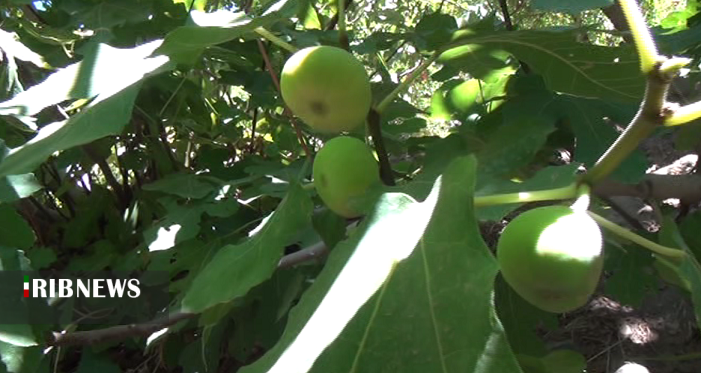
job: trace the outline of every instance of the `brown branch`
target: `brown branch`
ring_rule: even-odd
[[[98,343],[121,340],[132,337],[141,337],[148,336],[159,330],[175,324],[179,322],[196,316],[198,314],[186,313],[177,313],[140,324],[132,324],[115,326],[103,329],[65,333],[52,332],[48,337],[47,345],[57,347],[62,346],[81,345],[93,345]]]
[[[289,268],[299,264],[320,258],[328,253],[328,249],[326,245],[322,240],[320,242],[290,254],[283,256],[279,262],[277,268],[280,269]]]
[[[620,183],[610,180],[604,180],[596,184],[593,189],[596,194],[608,197],[615,196],[626,196],[637,197],[643,199],[663,200],[673,198],[678,199],[684,203],[695,203],[701,201],[701,175],[696,174],[686,175],[667,175],[647,174],[641,182],[637,184],[626,184]]]
[[[394,175],[384,143],[381,130],[380,115],[375,109],[371,109],[367,116],[368,128],[379,159],[380,169],[380,175],[382,180],[386,185],[391,186],[395,185]]]
[[[329,21],[327,25],[324,28],[325,31],[329,31],[334,29],[336,26],[338,22],[338,13],[336,13]],[[348,10],[352,4],[352,0],[346,0],[344,5],[344,10]]]
[[[601,9],[617,31],[626,32],[622,36],[625,42],[629,43],[633,43],[633,39],[632,34],[629,33],[630,29],[618,0],[616,0],[614,4],[610,6]]]
[[[514,31],[515,28],[512,22],[510,14],[508,8],[507,0],[499,0],[499,3],[502,14],[503,15],[506,28],[509,31]],[[529,74],[531,70],[529,66],[523,61],[519,60],[519,63],[523,71],[527,74]]]

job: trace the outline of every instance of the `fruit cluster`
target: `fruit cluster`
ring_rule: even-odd
[[[583,306],[594,291],[602,271],[602,236],[598,224],[584,212],[564,206],[549,206],[530,210],[520,215],[508,224],[498,241],[497,257],[504,279],[520,296],[541,309],[552,312],[566,312]],[[348,52],[339,48],[326,46],[304,48],[291,56],[284,66],[281,77],[281,90],[284,101],[293,112],[314,130],[321,133],[336,134],[353,130],[362,125],[370,109],[371,101],[370,83],[363,65]],[[329,209],[341,216],[349,218],[360,216],[363,212],[355,202],[357,198],[365,195],[370,187],[380,183],[378,166],[371,149],[361,140],[348,136],[341,136],[328,140],[316,156],[313,167],[313,182],[319,196]]]
[[[284,65],[280,80],[282,97],[290,110],[313,129],[321,133],[336,134],[354,130],[363,124],[370,109],[371,101],[370,82],[364,67],[353,55],[342,49],[329,46],[316,46],[302,49],[291,56]],[[329,209],[346,218],[361,216],[362,210],[353,203],[353,199],[364,195],[369,187],[379,182],[379,168],[371,150],[364,142],[353,137],[341,136],[329,140],[316,155],[313,167],[313,175],[314,185],[319,196]]]

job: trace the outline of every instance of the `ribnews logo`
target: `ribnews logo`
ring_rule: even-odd
[[[0,324],[26,325],[65,324],[72,323],[101,325],[119,323],[123,324],[146,322],[169,309],[174,301],[170,287],[172,274],[168,271],[96,271],[92,272],[78,271],[17,271],[0,269]]]
[[[120,279],[104,278],[82,279],[70,279],[66,278],[54,279],[39,279],[24,275],[24,285],[23,294],[24,298],[71,298],[75,297],[92,298],[121,298],[125,297],[133,298],[137,298],[141,295],[140,282],[138,279]]]

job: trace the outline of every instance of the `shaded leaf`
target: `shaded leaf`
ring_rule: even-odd
[[[17,212],[13,206],[5,203],[0,204],[0,228],[0,246],[15,247],[15,248],[26,249],[33,245],[36,237],[32,228],[22,216]]]
[[[163,44],[155,53],[164,54],[181,63],[192,63],[197,56],[207,47],[229,41],[253,31],[255,28],[269,25],[281,19],[294,15],[297,7],[294,1],[286,0],[280,0],[272,6],[262,16],[251,18],[243,12],[233,13],[228,10],[222,10],[212,13],[206,13],[196,10],[189,13],[195,25],[182,26],[172,31],[167,35]]]
[[[542,75],[547,85],[551,90],[579,96],[624,102],[639,101],[644,93],[645,79],[640,75],[637,54],[632,46],[622,46],[614,48],[590,45],[576,42],[576,31],[561,32],[523,31],[477,33],[467,29],[454,34],[455,41],[450,45],[459,43],[465,45],[451,49],[443,53],[439,61],[450,64],[452,62],[460,64],[476,63],[469,58],[472,54],[485,48],[505,50],[525,63],[536,73]]]
[[[179,196],[185,198],[190,198],[201,199],[217,189],[218,186],[211,182],[209,178],[193,174],[177,174],[169,174],[163,178],[143,186],[144,190],[161,192]]]
[[[312,204],[309,198],[299,185],[294,184],[290,186],[288,194],[273,214],[268,217],[248,240],[238,245],[229,245],[222,247],[195,278],[182,303],[185,310],[192,312],[200,312],[217,304],[228,302],[244,295],[254,286],[269,278],[276,268],[285,248],[302,228],[307,224],[311,216]]]
[[[42,82],[19,94],[10,100],[0,103],[0,115],[32,115],[47,107],[69,99],[90,98],[101,94],[97,101],[102,101],[131,85],[143,79],[145,75],[153,72],[168,62],[167,58],[163,57],[147,58],[152,52],[161,45],[161,41],[155,41],[130,49],[118,49],[105,44],[97,44],[86,50],[83,61],[71,65],[52,74]]]

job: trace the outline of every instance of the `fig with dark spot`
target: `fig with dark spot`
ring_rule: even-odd
[[[302,49],[291,56],[286,62],[283,68],[280,81],[282,97],[290,110],[312,128],[321,133],[337,133],[351,131],[363,124],[370,109],[371,101],[371,91],[369,79],[364,67],[352,54],[340,48],[328,46],[316,46]]]

